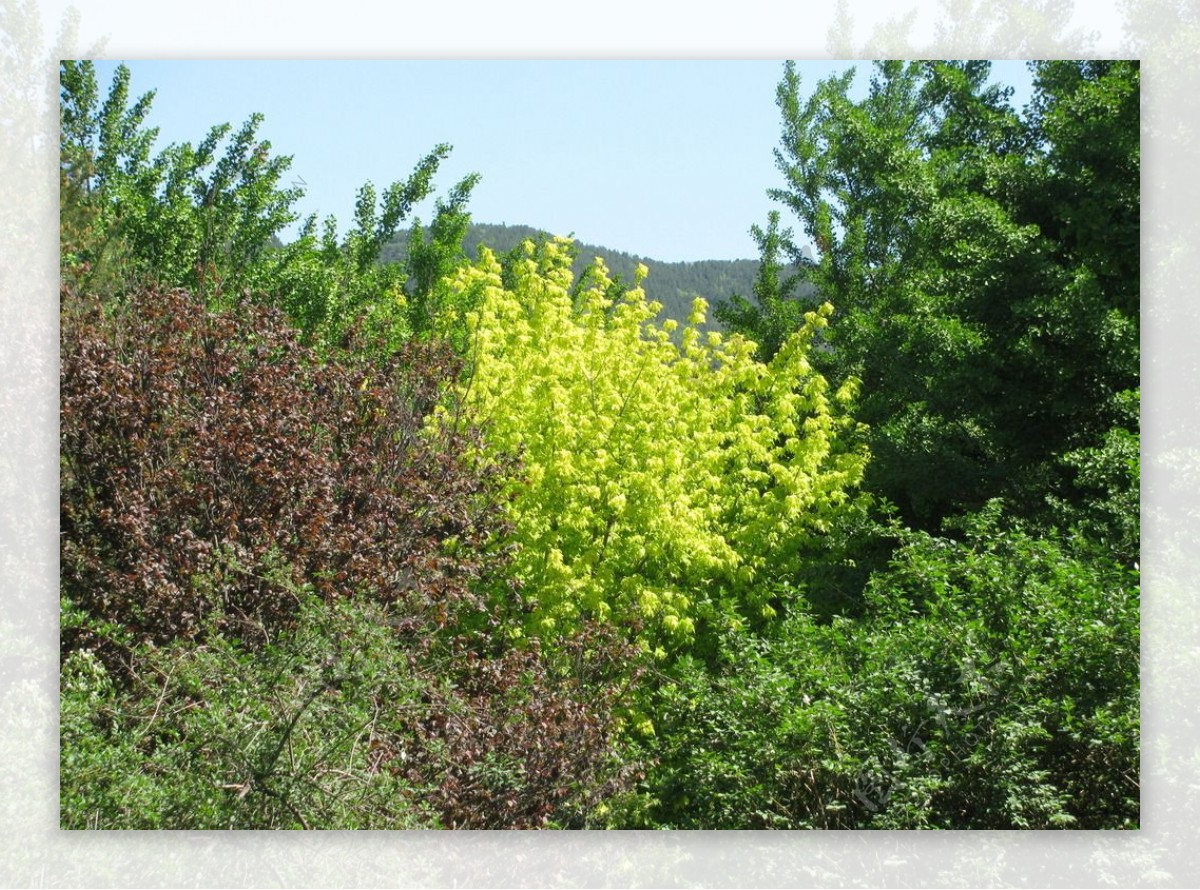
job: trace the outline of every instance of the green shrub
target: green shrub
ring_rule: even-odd
[[[806,614],[792,614],[770,638],[727,637],[716,666],[682,659],[665,689],[653,751],[660,763],[645,782],[642,824],[676,828],[1136,828],[1139,816],[1138,577],[1115,561],[1073,549],[1071,541],[1032,537],[1005,523],[994,504],[966,524],[963,542],[908,532],[888,571],[877,573],[868,584],[864,617],[819,623]]]
[[[412,723],[431,707],[420,698],[425,682],[397,652],[386,612],[377,605],[340,603],[332,607],[309,595],[293,628],[264,648],[251,649],[222,633],[208,634],[203,645],[181,640],[159,647],[142,644],[129,651],[129,684],[116,684],[90,649],[71,651],[62,667],[60,795],[63,828],[178,829],[298,828],[436,828],[437,815],[423,798],[427,789],[387,766],[398,750],[418,747]]]

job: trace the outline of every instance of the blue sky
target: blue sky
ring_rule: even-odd
[[[356,192],[369,179],[379,190],[408,173],[437,143],[450,143],[454,150],[436,177],[439,195],[471,171],[482,175],[469,206],[475,221],[531,225],[585,241],[663,261],[752,258],[757,254],[748,229],[774,208],[765,191],[780,184],[772,153],[780,132],[774,92],[784,66],[778,61],[308,61],[128,61],[133,96],[155,89],[150,125],[160,127],[159,150],[171,142],[198,142],[215,123],[240,124],[256,111],[266,115],[260,133],[278,153],[293,155],[290,179],[304,183],[306,197],[296,206],[301,215],[336,216],[341,231],[351,220]],[[1028,76],[1021,62],[996,64],[993,79],[1018,87],[1017,104],[1028,98]],[[803,84],[809,86],[854,62],[798,62]],[[97,62],[102,94],[118,61]],[[869,63],[859,63],[858,82],[867,81]],[[417,212],[427,222],[432,208],[427,204]]]

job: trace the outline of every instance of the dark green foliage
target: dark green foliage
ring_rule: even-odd
[[[1031,135],[1043,148],[1048,162],[1039,184],[1043,186],[1027,197],[1044,230],[1053,232],[1062,256],[1092,271],[1111,306],[1135,319],[1139,311],[1140,185],[1140,64],[1134,60],[1093,61],[1045,61],[1032,63],[1037,92],[1030,114]]]
[[[819,624],[801,611],[763,640],[729,636],[717,668],[683,660],[663,694],[666,706],[655,751],[661,759],[644,788],[649,823],[673,828],[1134,828],[1139,821],[1138,577],[1117,563],[1063,541],[1035,538],[1001,521],[998,507],[989,507],[966,528],[964,542],[908,532],[889,569],[872,577],[864,616]]]
[[[849,784],[836,763],[838,721],[843,717],[838,703],[822,700],[821,692],[849,685],[850,677],[836,655],[825,650],[832,637],[811,631],[809,624],[773,643],[743,634],[727,634],[715,664],[685,658],[672,668],[670,681],[663,689],[656,739],[647,745],[657,762],[641,789],[642,805],[615,827],[690,829],[767,829],[852,827],[853,822],[842,815],[838,800],[847,795]]]
[[[1024,116],[1007,106],[1005,90],[987,83],[989,65],[975,62],[878,63],[867,96],[857,102],[847,95],[853,72],[819,83],[806,101],[794,65],[787,68],[778,93],[784,132],[777,158],[787,184],[771,193],[792,211],[820,255],[815,263],[804,263],[795,241],[781,236],[805,279],[838,310],[819,364],[835,378],[852,373],[863,382],[860,418],[873,429],[868,487],[897,505],[906,521],[937,531],[942,520],[1003,495],[1022,516],[1044,516],[1047,495],[1074,502],[1078,494],[1060,457],[1070,450],[1100,448],[1110,430],[1125,423],[1119,395],[1138,386],[1138,77],[1137,63],[1055,62],[1035,64],[1035,100]],[[759,307],[740,306],[730,323],[771,347],[794,313],[790,302],[760,298]],[[778,265],[778,246],[764,244],[764,272]]]
[[[1034,63],[1035,99],[1023,115],[1007,107],[1005,91],[987,85],[987,62],[878,63],[866,99],[849,98],[850,74],[821,82],[806,101],[790,64],[777,93],[784,126],[778,161],[787,185],[772,194],[793,212],[819,256],[809,264],[775,213],[759,237],[761,269],[755,301],[735,300],[718,311],[729,326],[757,340],[767,355],[794,324],[794,285],[781,273],[784,250],[805,282],[838,310],[815,362],[832,377],[859,376],[872,456],[865,487],[922,532],[860,516],[831,531],[827,548],[798,574],[786,622],[752,641],[732,634],[706,663],[682,661],[661,694],[665,709],[653,748],[660,762],[622,818],[629,824],[698,828],[1134,828],[1139,822],[1138,367],[1138,68],[1126,62]]]
[[[1060,466],[1072,481],[1068,496],[1051,495],[1048,499],[1051,517],[1062,527],[1095,544],[1127,565],[1137,565],[1140,551],[1140,448],[1139,421],[1140,390],[1117,394],[1117,404],[1127,412],[1124,422],[1114,425],[1099,444],[1070,451],[1061,457]]]
[[[1076,536],[1032,535],[1005,518],[996,502],[964,522],[962,543],[918,534],[895,555],[892,571],[875,578],[867,593],[880,630],[864,643],[885,664],[905,665],[927,678],[931,704],[941,709],[925,716],[924,750],[912,755],[919,763],[949,753],[951,762],[938,761],[939,780],[928,806],[943,818],[996,827],[1137,828],[1139,807],[1139,575]],[[913,630],[891,631],[910,622]],[[892,768],[909,766],[898,758]]]
[[[714,312],[716,319],[732,331],[744,334],[758,344],[761,356],[765,362],[776,354],[788,336],[802,325],[804,312],[810,311],[815,304],[811,301],[812,289],[785,260],[785,252],[792,239],[791,229],[779,230],[780,214],[772,210],[766,231],[755,225],[750,228],[760,252],[759,269],[752,289],[753,301],[735,293],[728,301],[718,304]],[[806,255],[800,254],[801,262],[812,262]]]

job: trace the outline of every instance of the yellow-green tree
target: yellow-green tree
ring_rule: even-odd
[[[660,657],[690,645],[705,631],[762,620],[772,615],[809,546],[850,498],[867,460],[848,410],[857,387],[851,379],[834,392],[808,362],[809,343],[833,310],[828,304],[812,312],[767,365],[755,359],[755,343],[699,331],[707,305],[700,299],[676,343],[674,321],[655,322],[660,307],[644,297],[644,266],[633,289],[615,287],[599,259],[580,282],[573,281],[569,242],[559,238],[536,246],[529,242],[504,267],[487,249],[452,277],[451,287],[467,295],[469,345],[465,400],[488,431],[485,459],[517,451],[524,461],[508,487],[518,549],[515,568],[530,613],[520,632],[550,638],[569,633],[586,616],[624,625]]]

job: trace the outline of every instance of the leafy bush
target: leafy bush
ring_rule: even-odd
[[[644,785],[640,826],[692,828],[1136,828],[1139,816],[1138,594],[1136,576],[1116,562],[1076,551],[1069,542],[1034,538],[1005,522],[993,506],[969,524],[964,542],[907,532],[889,571],[876,574],[867,588],[868,612],[860,619],[818,623],[804,613],[792,615],[769,637],[726,636],[717,667],[681,659],[664,691],[652,750],[660,762]]]
[[[1104,548],[1128,565],[1136,565],[1140,555],[1140,442],[1138,410],[1140,399],[1140,389],[1119,394],[1119,399],[1127,414],[1125,421],[1110,428],[1098,444],[1069,451],[1060,458],[1060,463],[1073,473],[1070,489],[1061,496],[1053,494],[1048,497],[1052,516],[1061,525]]]
[[[326,828],[532,828],[550,825],[583,826],[594,804],[626,788],[638,772],[617,747],[613,706],[617,697],[606,667],[622,650],[602,639],[588,638],[591,665],[575,673],[570,663],[552,664],[530,650],[499,651],[463,635],[426,651],[398,631],[396,616],[381,604],[343,601],[333,604],[297,590],[301,603],[295,623],[264,647],[250,647],[228,634],[209,633],[202,644],[182,640],[159,646],[135,643],[127,652],[127,682],[118,682],[91,650],[77,648],[65,657],[62,672],[60,795],[63,828]],[[66,601],[63,626],[113,633]]]
[[[467,468],[461,456],[472,435],[469,431],[432,433],[422,423],[455,365],[446,348],[416,345],[386,358],[371,358],[365,349],[337,364],[317,364],[276,311],[248,306],[217,314],[183,292],[143,291],[111,315],[97,302],[64,294],[61,394],[63,591],[91,615],[125,623],[141,638],[162,642],[198,634],[208,613],[220,605],[225,621],[240,623],[239,637],[265,639],[296,612],[293,589],[310,581],[326,599],[362,595],[447,622],[453,609],[473,599],[468,583],[477,578],[499,507],[485,479]]]
[[[795,572],[806,552],[850,502],[866,458],[848,413],[855,389],[852,382],[833,392],[807,362],[808,343],[832,310],[827,306],[813,312],[768,366],[753,359],[754,343],[698,332],[705,305],[699,301],[677,344],[671,338],[674,322],[653,323],[658,306],[647,302],[640,288],[615,288],[600,263],[579,283],[572,279],[568,242],[557,240],[535,246],[530,242],[503,267],[488,251],[453,277],[453,288],[477,294],[478,307],[466,315],[471,337],[462,397],[488,431],[485,454],[522,453],[521,472],[508,478],[518,551],[513,566],[531,608],[525,632],[552,639],[591,617],[625,627],[661,655],[695,642],[704,629],[762,621],[772,613],[777,582]]]
[[[878,627],[914,625],[890,644],[876,632],[864,643],[882,659],[902,659],[928,677],[934,665],[940,670],[930,688],[923,748],[900,772],[933,769],[939,774],[936,789],[925,801],[930,825],[959,820],[982,827],[1136,828],[1139,816],[1139,574],[1109,553],[1076,536],[1033,535],[1005,518],[997,501],[963,523],[964,542],[917,535],[895,556],[893,570],[873,583],[869,592]],[[886,812],[875,820],[887,825]]]
[[[73,650],[62,666],[60,801],[63,828],[133,829],[346,828],[436,828],[438,814],[424,801],[425,788],[388,768],[397,751],[418,748],[412,723],[431,706],[420,697],[425,683],[397,649],[386,611],[376,604],[327,604],[312,596],[304,598],[296,624],[266,647],[249,648],[232,636],[212,632],[201,645],[182,640],[155,647],[137,644],[128,652],[130,683],[118,683],[89,649]],[[67,604],[63,625],[88,626],[89,618]]]
[[[447,828],[591,828],[603,823],[595,812],[609,799],[626,793],[643,773],[641,762],[631,755],[625,740],[624,717],[643,672],[640,655],[610,627],[588,624],[554,650],[545,652],[538,646],[503,646],[490,658],[467,646],[429,678],[441,708],[420,727],[423,746],[410,761],[415,764],[405,773],[410,779],[431,785],[427,798]]]
[[[491,470],[479,472],[465,457],[478,444],[470,428],[434,431],[425,420],[456,368],[447,346],[416,342],[389,356],[373,346],[353,347],[336,361],[317,362],[277,311],[246,304],[216,312],[185,292],[138,292],[119,305],[62,292],[62,758],[63,824],[75,827],[400,827],[431,824],[512,827],[583,821],[592,802],[626,787],[636,768],[616,757],[620,698],[634,671],[632,653],[610,636],[581,627],[586,636],[550,658],[513,647],[497,629],[521,610],[505,574],[504,527]]]

